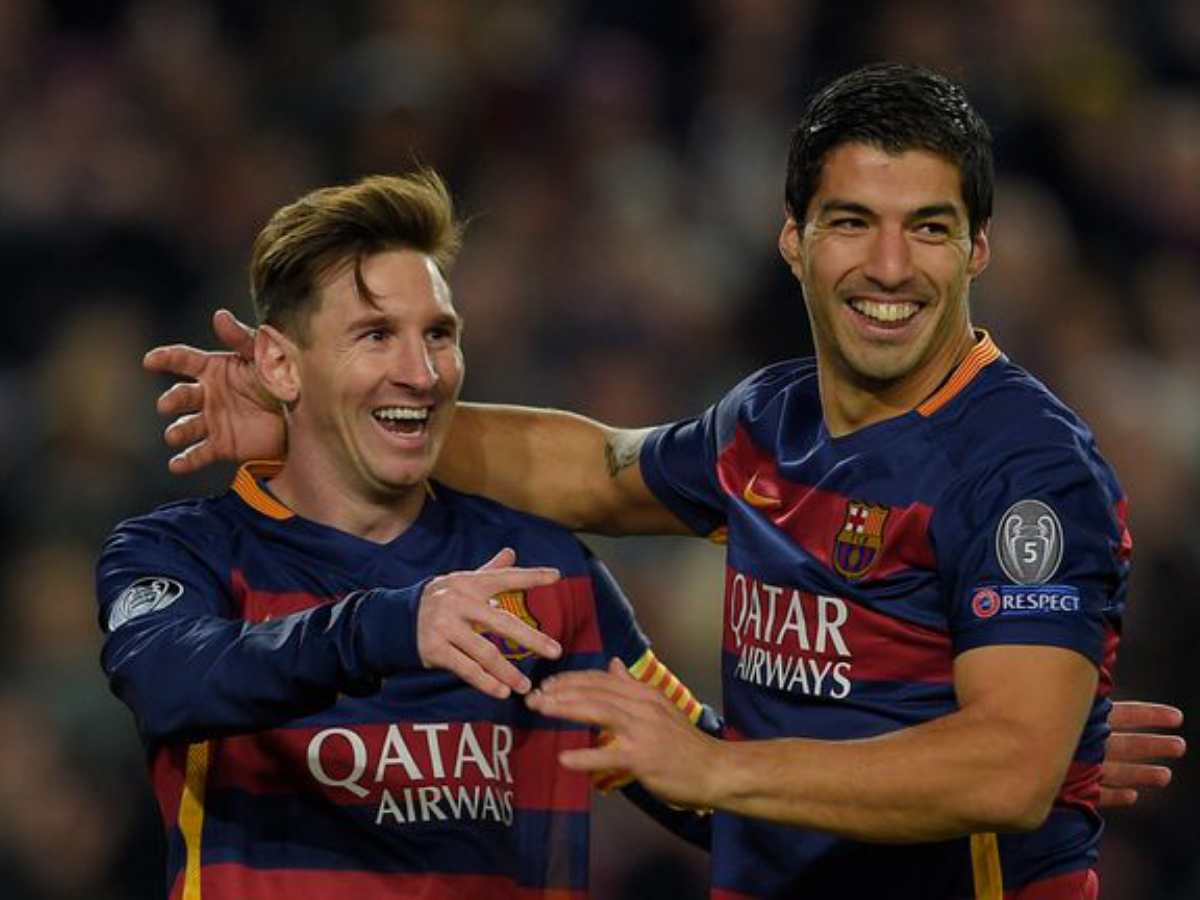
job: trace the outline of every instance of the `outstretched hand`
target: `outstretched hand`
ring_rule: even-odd
[[[685,808],[704,809],[711,807],[709,781],[721,767],[717,760],[721,742],[703,733],[660,691],[635,679],[618,659],[612,659],[608,671],[573,672],[551,676],[525,699],[528,706],[541,714],[600,727],[610,736],[600,747],[562,751],[558,761],[567,769],[592,773],[627,772],[663,801]]]
[[[284,424],[278,403],[260,384],[253,364],[255,331],[222,308],[213,315],[213,332],[227,351],[206,351],[182,344],[156,347],[147,353],[142,364],[148,370],[194,380],[174,384],[157,399],[158,413],[174,419],[163,434],[168,447],[181,450],[169,461],[170,472],[179,475],[195,472],[218,460],[281,459],[286,449]]]
[[[432,579],[423,590],[417,617],[417,644],[422,664],[427,668],[439,668],[453,672],[475,688],[500,699],[508,697],[512,691],[527,693],[531,686],[529,680],[481,631],[507,640],[544,658],[554,659],[561,655],[561,647],[557,641],[500,607],[492,598],[504,592],[525,590],[554,583],[561,577],[557,569],[546,567],[518,568],[514,550],[505,548],[477,570],[451,573]]]
[[[1100,803],[1102,807],[1130,807],[1138,801],[1140,788],[1164,788],[1170,783],[1172,774],[1167,766],[1155,763],[1182,757],[1186,751],[1186,742],[1180,736],[1147,733],[1147,729],[1178,729],[1184,720],[1181,710],[1167,705],[1133,701],[1115,702],[1108,718],[1112,731],[1106,745],[1106,756],[1102,766]]]

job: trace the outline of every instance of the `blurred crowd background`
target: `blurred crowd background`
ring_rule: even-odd
[[[344,0],[336,2],[40,2],[0,1],[0,272],[8,284],[0,331],[0,673],[0,894],[12,900],[137,900],[162,896],[162,840],[130,714],[110,696],[100,672],[91,569],[101,541],[118,520],[177,497],[223,489],[229,469],[179,480],[169,477],[153,397],[166,385],[139,370],[143,350],[168,339],[211,345],[208,316],[220,304],[249,317],[245,272],[250,241],[273,209],[316,186],[428,163],[443,171],[472,225],[451,285],[467,321],[468,398],[565,406],[626,426],[656,423],[699,411],[757,365],[812,349],[801,297],[776,252],[788,134],[806,95],[828,79],[860,63],[886,58],[930,64],[963,79],[996,134],[998,176],[992,264],[974,292],[975,320],[1088,418],[1130,495],[1136,567],[1119,667],[1119,695],[1174,702],[1200,723],[1196,648],[1200,615],[1200,10],[1195,0],[1002,0],[868,3],[791,0]],[[722,555],[701,541],[601,541],[598,545],[636,602],[661,655],[703,695],[716,699]],[[1188,727],[1194,748],[1169,791],[1111,816],[1102,865],[1105,898],[1123,900],[1200,898],[1200,733]],[[705,860],[642,822],[617,799],[603,799],[597,816],[594,897],[704,896]]]

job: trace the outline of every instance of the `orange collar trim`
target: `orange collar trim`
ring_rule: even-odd
[[[232,488],[246,504],[269,518],[281,521],[294,517],[295,513],[264,490],[258,483],[258,478],[268,478],[278,474],[283,469],[283,462],[279,460],[249,461],[239,468],[233,481]]]
[[[930,417],[952,400],[956,396],[986,367],[1002,357],[1002,353],[985,330],[978,329],[979,339],[945,384],[931,396],[917,407],[917,412],[924,417]]]
[[[245,462],[238,470],[231,487],[247,505],[270,518],[281,521],[288,520],[296,515],[292,510],[265,491],[258,483],[259,478],[270,478],[282,471],[284,464],[282,460],[258,460]],[[430,481],[426,480],[424,484],[425,492],[430,499],[437,501],[438,497]]]

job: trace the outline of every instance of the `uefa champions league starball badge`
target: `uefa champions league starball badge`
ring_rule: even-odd
[[[1014,583],[1022,585],[1044,584],[1056,573],[1063,556],[1063,537],[1061,523],[1052,508],[1039,500],[1024,499],[1011,506],[1002,517],[996,533],[996,553],[1002,569]]]

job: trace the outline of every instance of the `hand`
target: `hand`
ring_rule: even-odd
[[[278,403],[260,384],[253,364],[254,330],[223,309],[214,313],[213,328],[217,338],[230,352],[203,351],[183,344],[157,347],[147,353],[142,364],[147,370],[195,379],[175,384],[158,398],[157,407],[159,414],[176,417],[163,434],[166,442],[173,449],[184,448],[169,461],[169,471],[178,475],[197,471],[217,460],[280,459],[286,451],[284,423]]]
[[[659,691],[634,679],[620,660],[613,659],[607,671],[575,672],[553,676],[527,697],[526,704],[539,713],[603,728],[611,737],[605,745],[593,748],[563,751],[558,759],[565,768],[593,773],[611,771],[628,772],[663,801],[685,808],[704,809],[711,807],[709,781],[719,770],[720,742],[694,727],[684,714]]]
[[[417,619],[418,652],[424,667],[445,669],[456,674],[469,684],[487,694],[502,699],[514,691],[525,693],[531,689],[530,680],[480,631],[485,631],[518,644],[541,657],[554,659],[562,654],[558,642],[490,602],[495,595],[508,591],[523,590],[551,584],[559,580],[561,574],[554,568],[515,568],[516,553],[506,547],[479,569],[440,576],[430,581],[422,593]]]
[[[1139,797],[1138,788],[1165,787],[1171,782],[1172,772],[1167,766],[1148,764],[1150,760],[1166,760],[1181,758],[1186,751],[1186,742],[1179,736],[1144,733],[1146,728],[1180,728],[1184,714],[1177,708],[1161,704],[1128,701],[1114,703],[1108,719],[1112,732],[1107,741],[1105,758],[1101,772],[1100,807],[1125,807],[1134,805]]]

